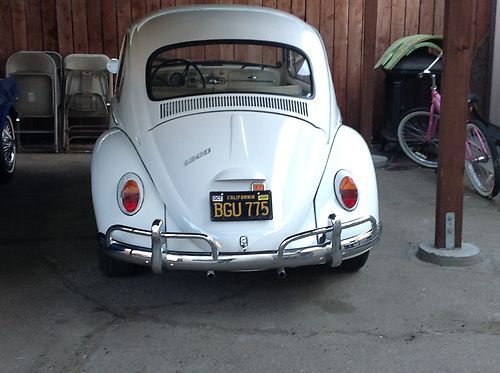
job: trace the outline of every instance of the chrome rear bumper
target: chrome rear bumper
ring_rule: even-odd
[[[343,260],[362,254],[372,248],[380,240],[381,226],[374,217],[370,216],[343,223],[332,217],[328,226],[304,232],[288,237],[282,241],[277,252],[229,254],[220,252],[221,247],[217,241],[205,234],[189,233],[161,232],[163,223],[160,219],[153,222],[151,230],[138,229],[121,225],[110,226],[105,235],[100,235],[101,246],[106,254],[117,259],[140,265],[151,266],[153,273],[161,273],[163,269],[175,269],[216,271],[241,271],[286,268],[327,263],[333,267],[339,266]],[[168,251],[166,242],[173,239],[178,240],[201,240],[207,243],[211,249],[211,254],[190,254]],[[151,238],[151,248],[137,247],[125,244],[113,239],[113,233],[119,231]],[[343,229],[351,228],[366,223],[371,223],[371,228],[359,235],[348,239],[341,240],[341,233]],[[317,236],[317,245],[291,249],[287,248],[291,243],[312,236]],[[331,236],[331,241],[325,238]]]

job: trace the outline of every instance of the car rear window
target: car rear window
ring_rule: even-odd
[[[146,82],[149,98],[156,101],[185,96],[216,93],[256,93],[287,96],[303,98],[311,98],[313,94],[312,76],[309,62],[304,53],[292,47],[275,44],[266,44],[244,41],[224,41],[215,43],[214,42],[182,44],[159,49],[149,57],[146,68]]]

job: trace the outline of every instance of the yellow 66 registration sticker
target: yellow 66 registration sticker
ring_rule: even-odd
[[[272,197],[270,189],[265,191],[233,192],[210,192],[210,209],[212,221],[234,221],[257,220],[270,220],[273,218],[272,209]]]

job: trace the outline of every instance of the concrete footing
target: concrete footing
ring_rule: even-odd
[[[461,248],[446,249],[442,248],[436,248],[433,244],[427,243],[421,243],[417,253],[417,257],[422,260],[428,262],[442,266],[467,266],[476,264],[480,262],[480,255],[479,257],[480,250],[476,246],[467,243],[463,243]]]
[[[388,162],[388,158],[387,157],[382,155],[372,154],[372,158],[374,165],[375,168],[382,168],[386,167]]]

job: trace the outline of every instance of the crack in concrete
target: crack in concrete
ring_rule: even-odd
[[[161,325],[165,325],[171,327],[180,327],[196,329],[204,329],[217,331],[225,333],[232,333],[248,335],[271,336],[295,337],[308,338],[335,335],[335,334],[346,336],[360,335],[382,339],[389,341],[399,341],[403,340],[408,343],[414,341],[423,336],[453,335],[458,334],[462,335],[469,334],[478,334],[476,335],[489,334],[500,335],[500,323],[497,331],[492,332],[484,329],[463,328],[451,330],[439,330],[429,328],[425,329],[421,327],[415,330],[411,330],[399,335],[391,335],[385,334],[374,329],[368,330],[358,329],[351,331],[343,329],[314,330],[302,331],[295,329],[269,328],[235,328],[222,326],[214,324],[208,326],[206,323],[190,322],[182,322],[178,321],[161,319],[153,315],[147,314],[148,315],[141,314],[143,321],[149,320]]]
[[[222,303],[242,297],[243,298],[248,291],[254,287],[254,284],[251,284],[240,289],[236,290],[230,294],[225,295],[209,301],[202,301],[198,302],[194,300],[177,301],[167,302],[160,305],[151,306],[143,307],[134,307],[130,309],[132,311],[138,314],[141,314],[141,312],[150,311],[161,309],[183,306],[187,306],[191,305],[196,307],[218,305]]]
[[[55,275],[60,279],[61,283],[66,289],[75,294],[79,296],[85,300],[95,305],[99,309],[109,314],[114,318],[119,319],[123,319],[127,317],[127,316],[115,310],[107,305],[103,302],[96,298],[84,292],[74,285],[72,281],[64,275],[64,274],[60,269],[56,260],[45,255],[42,256],[42,257],[52,270]]]
[[[210,301],[202,302],[197,302],[192,300],[180,301],[175,301],[156,306],[140,308],[138,307],[133,307],[124,312],[119,311],[115,308],[111,307],[104,302],[81,289],[69,278],[64,273],[59,267],[57,261],[47,255],[43,255],[42,257],[52,270],[54,274],[58,277],[65,288],[71,292],[81,297],[85,300],[95,305],[99,309],[109,314],[115,319],[126,320],[134,319],[141,316],[141,311],[152,311],[158,309],[188,305],[199,306],[208,306],[228,301],[239,297],[243,297],[246,292],[254,286],[254,284],[239,289],[230,294],[222,296]]]
[[[75,349],[73,354],[68,360],[63,362],[63,371],[80,371],[80,368],[86,363],[86,359],[94,353],[98,349],[100,337],[105,334],[111,329],[117,325],[121,325],[127,320],[130,322],[137,322],[137,316],[140,316],[136,313],[122,313],[110,307],[96,298],[91,296],[78,288],[60,269],[56,260],[43,254],[42,258],[56,277],[68,291],[93,305],[95,310],[101,312],[105,312],[111,316],[111,320],[96,328],[90,333],[84,336],[83,342]],[[48,351],[48,346],[42,351],[44,351],[34,363],[30,371],[37,372],[44,367],[48,367],[52,370],[51,362],[45,358],[45,351]]]
[[[178,328],[188,328],[230,334],[238,334],[263,337],[272,336],[291,338],[317,338],[337,336],[362,336],[392,342],[414,343],[423,337],[444,335],[487,334],[500,335],[500,322],[473,322],[456,320],[452,321],[461,325],[459,327],[440,330],[436,329],[420,327],[415,330],[411,330],[399,335],[391,335],[382,333],[376,329],[357,329],[353,330],[339,329],[306,330],[275,328],[252,328],[223,326],[212,323],[202,322],[186,322],[162,318],[148,313],[157,310],[186,306],[208,306],[244,297],[256,284],[248,285],[231,293],[210,301],[198,302],[190,300],[184,301],[176,301],[156,306],[140,308],[136,307],[124,310],[111,307],[104,302],[84,291],[62,271],[55,259],[43,255],[44,260],[61,283],[67,290],[94,305],[96,310],[105,312],[111,316],[111,320],[98,329],[87,335],[80,345],[63,365],[73,370],[77,370],[85,364],[89,356],[96,352],[99,346],[99,340],[111,329],[117,326],[146,322]],[[44,356],[45,352],[40,355],[40,359],[33,366],[33,371],[37,371],[41,368],[51,364]]]

